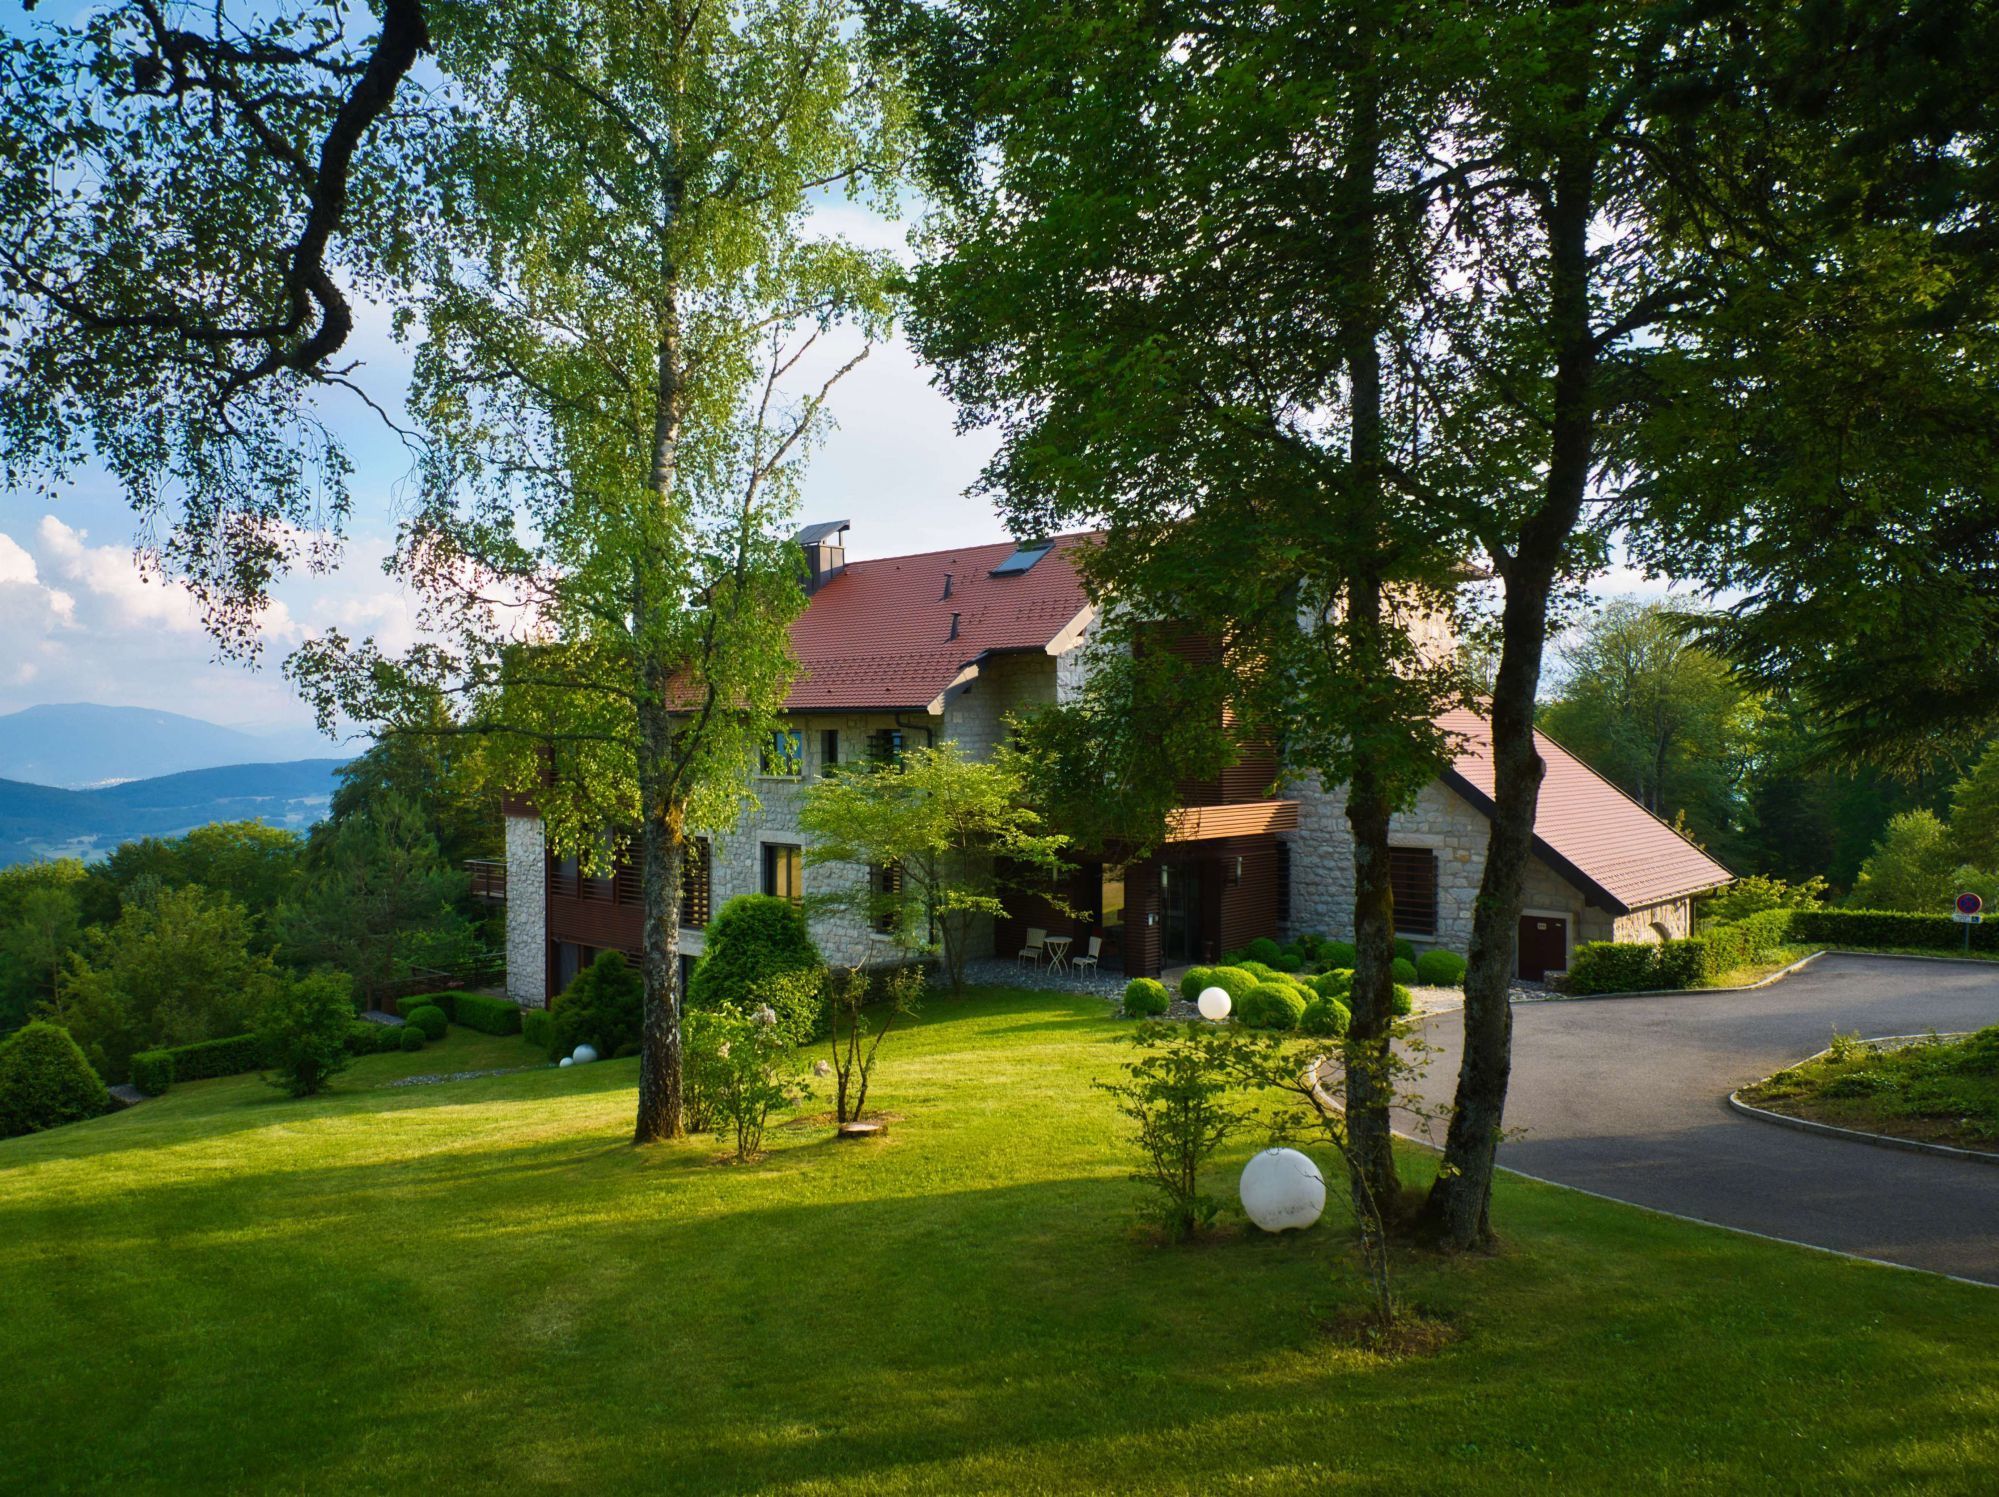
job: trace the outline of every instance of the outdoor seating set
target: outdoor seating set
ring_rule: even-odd
[[[1022,964],[1031,962],[1038,970],[1045,959],[1051,972],[1081,973],[1086,968],[1093,976],[1097,971],[1103,943],[1101,937],[1091,935],[1086,942],[1086,954],[1069,955],[1075,937],[1066,935],[1052,935],[1044,929],[1030,927],[1027,933],[1027,944],[1018,952],[1017,961]]]

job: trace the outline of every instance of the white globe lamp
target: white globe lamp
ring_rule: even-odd
[[[559,1068],[568,1068],[574,1065],[573,1057],[569,1056],[565,1056],[560,1059],[559,1064]]]
[[[594,1062],[599,1058],[598,1053],[594,1047],[586,1043],[577,1045],[572,1053],[571,1058],[575,1064],[582,1065]]]
[[[1240,1197],[1246,1214],[1259,1229],[1273,1233],[1310,1227],[1321,1217],[1326,1199],[1326,1185],[1316,1165],[1304,1153],[1288,1148],[1269,1148],[1257,1154],[1246,1165],[1240,1181]]]
[[[1210,986],[1201,992],[1197,1000],[1197,1007],[1202,1017],[1213,1022],[1220,1022],[1228,1017],[1232,1007],[1232,1001],[1228,992],[1219,986]]]

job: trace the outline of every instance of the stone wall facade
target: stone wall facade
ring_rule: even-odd
[[[546,883],[547,855],[543,824],[538,817],[509,814],[505,817],[505,852],[507,872],[507,901],[505,925],[507,997],[520,1006],[537,1008],[545,1006],[547,947]]]
[[[1469,945],[1473,915],[1489,833],[1487,817],[1439,780],[1426,786],[1412,807],[1391,819],[1391,846],[1430,848],[1437,856],[1437,930],[1433,933],[1406,933],[1419,950],[1443,948],[1463,954]],[[1284,793],[1299,802],[1299,827],[1284,838],[1290,844],[1291,894],[1288,929],[1350,939],[1353,933],[1354,865],[1350,830],[1346,822],[1344,786],[1328,790],[1317,776],[1291,780]],[[1588,903],[1583,892],[1539,859],[1531,859],[1525,877],[1523,913],[1566,919],[1570,949],[1582,941],[1650,941],[1687,935],[1691,928],[1691,901],[1685,897],[1618,916]]]

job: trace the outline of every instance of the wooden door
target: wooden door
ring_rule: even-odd
[[[1542,981],[1548,972],[1566,970],[1568,959],[1567,920],[1562,917],[1528,914],[1520,918],[1517,945],[1517,973],[1525,981]]]

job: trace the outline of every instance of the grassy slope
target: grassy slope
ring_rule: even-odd
[[[1466,1333],[1435,1358],[1389,1365],[1327,1344],[1314,1320],[1356,1297],[1344,1215],[1335,1229],[1174,1250],[1147,1246],[1129,1230],[1135,1195],[1113,1115],[1087,1082],[1116,1066],[1115,1025],[1092,1000],[1015,995],[933,1002],[929,1020],[887,1049],[881,1103],[906,1116],[881,1145],[832,1144],[818,1128],[780,1131],[773,1156],[751,1169],[718,1164],[712,1139],[640,1152],[629,1148],[631,1062],[400,1090],[367,1089],[389,1075],[506,1062],[526,1047],[455,1032],[445,1047],[364,1061],[335,1097],[292,1103],[247,1080],[191,1085],[131,1113],[0,1146],[0,1333],[10,1381],[0,1420],[6,1487],[419,1489],[974,1490],[1258,1487],[1269,1490],[1584,1490],[1977,1488],[1999,1458],[1999,1294],[1703,1229],[1525,1182],[1508,1181],[1496,1208],[1511,1244],[1497,1259],[1410,1265],[1404,1287]]]
[[[1865,1050],[1847,1061],[1825,1054],[1790,1067],[1742,1093],[1754,1105],[1834,1125],[1991,1152],[1999,1148],[1999,1076],[1991,1062],[1992,1047],[1961,1040],[1901,1046],[1886,1050]]]

